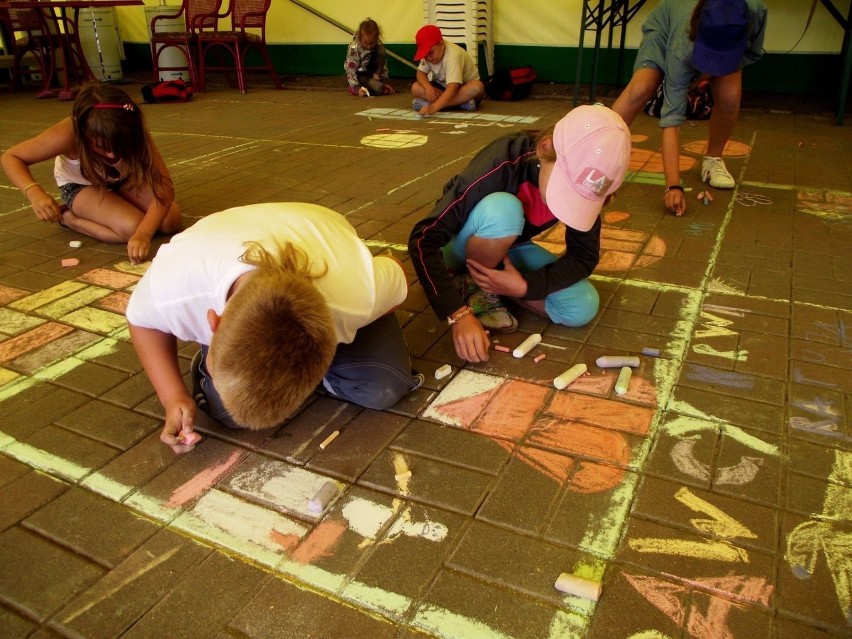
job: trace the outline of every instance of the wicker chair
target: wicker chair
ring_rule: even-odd
[[[14,57],[11,72],[10,91],[21,85],[21,76],[39,74],[43,83],[42,92],[49,90],[56,72],[55,53],[58,42],[51,33],[41,11],[35,8],[10,8],[0,10],[0,21],[3,25],[4,32],[9,35],[9,45]],[[24,59],[28,55],[37,65],[38,71],[30,70]]]
[[[235,73],[240,93],[246,93],[245,73],[251,71],[268,71],[277,89],[282,89],[281,81],[274,68],[267,49],[266,34],[266,19],[272,0],[232,0],[227,14],[231,19],[231,30],[199,33],[199,90],[205,91],[205,72],[210,71],[224,72],[232,87],[231,73]],[[263,65],[247,66],[246,61],[248,54],[254,48],[263,60]],[[217,62],[213,67],[207,64],[208,53],[214,55]],[[228,65],[225,53],[229,54],[232,64]]]
[[[196,64],[197,54],[198,36],[208,30],[216,29],[218,18],[225,16],[219,14],[223,0],[183,0],[179,10],[176,14],[155,16],[151,22],[151,45],[153,68],[155,82],[159,81],[161,72],[187,69],[190,77],[190,83],[195,87],[199,86],[199,77]],[[187,61],[187,67],[162,66],[160,62],[161,53],[171,47],[178,49],[184,53]],[[168,31],[161,29],[157,32],[157,23],[174,20],[183,18],[186,29],[182,31]]]

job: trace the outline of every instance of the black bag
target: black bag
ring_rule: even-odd
[[[704,120],[710,118],[714,104],[712,92],[708,81],[704,80],[689,89],[687,96],[686,118],[692,120]],[[663,100],[663,86],[661,83],[657,88],[655,96],[648,101],[643,109],[645,113],[654,117],[660,117]]]
[[[497,100],[510,101],[524,99],[529,95],[537,76],[532,66],[527,66],[511,69],[502,67],[497,69],[493,75],[489,77],[486,83],[486,92],[490,98]]]

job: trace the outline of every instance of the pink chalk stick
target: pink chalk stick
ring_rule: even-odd
[[[494,351],[507,352],[511,352],[512,350],[511,348],[498,344],[494,345]]]
[[[80,262],[80,260],[76,258],[65,258],[61,260],[61,265],[64,267],[69,267],[78,265]]]
[[[541,361],[546,358],[546,354],[542,353],[535,357],[533,361],[536,363],[540,362]]]
[[[182,439],[182,444],[185,446],[191,446],[197,444],[203,438],[197,433],[193,431],[185,434]]]

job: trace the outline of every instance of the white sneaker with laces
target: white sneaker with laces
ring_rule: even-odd
[[[731,189],[735,187],[736,183],[729,171],[728,171],[722,158],[718,157],[705,156],[702,163],[701,178],[703,182],[709,182],[710,186],[719,189]]]

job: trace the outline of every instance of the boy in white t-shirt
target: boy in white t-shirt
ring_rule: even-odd
[[[470,55],[463,49],[457,45],[444,39],[439,28],[434,25],[426,25],[419,30],[416,35],[417,50],[414,58],[419,64],[416,74],[416,81],[410,89],[414,98],[412,106],[421,115],[430,115],[447,108],[455,107],[474,112],[485,93],[485,87],[479,76],[477,67]]]
[[[207,216],[163,245],[131,296],[126,314],[134,346],[164,408],[166,421],[160,439],[180,453],[193,448],[196,404],[227,427],[257,429],[279,426],[322,383],[333,395],[372,409],[387,409],[420,384],[423,378],[413,373],[402,332],[393,310],[406,298],[408,287],[402,267],[391,257],[373,256],[343,216],[326,208],[308,203],[266,203],[234,208]],[[193,396],[186,391],[178,364],[177,340],[196,341],[202,346],[192,365]]]

